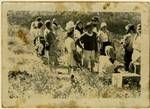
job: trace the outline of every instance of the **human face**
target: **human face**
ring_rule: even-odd
[[[88,27],[87,31],[90,33],[92,32],[92,26]]]
[[[79,23],[78,26],[80,29],[83,27],[82,23]]]
[[[94,26],[98,25],[98,21],[95,20],[93,21],[92,22]]]
[[[105,25],[102,29],[102,31],[106,31],[107,29],[107,27]]]

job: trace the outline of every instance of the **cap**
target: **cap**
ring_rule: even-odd
[[[92,21],[99,21],[99,17],[98,16],[94,16],[93,18],[92,16]]]

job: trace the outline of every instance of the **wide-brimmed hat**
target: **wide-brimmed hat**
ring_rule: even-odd
[[[128,24],[125,26],[125,30],[128,31],[132,28],[131,27],[135,26],[132,24]]]
[[[100,26],[100,28],[106,27],[107,25],[107,23],[106,22],[102,22]]]
[[[46,25],[51,25],[51,21],[50,20],[46,20],[45,23],[46,27],[48,26]]]
[[[115,51],[113,47],[109,45],[105,47],[105,54],[111,58],[111,59],[115,59],[116,57]]]
[[[43,22],[36,21],[35,20],[34,25],[36,28],[41,28],[43,26]]]
[[[129,24],[125,26],[125,28],[128,34],[131,30],[135,33],[136,32],[136,28],[134,24]]]
[[[87,22],[85,28],[85,29],[89,29],[88,28],[92,27],[92,22]]]
[[[66,23],[66,25],[65,29],[68,31],[73,28],[75,27],[75,25],[73,21],[68,21],[70,22]]]
[[[35,20],[38,21],[42,20],[43,19],[39,16],[38,18],[37,16]]]
[[[45,23],[45,24],[50,23],[52,22],[50,20],[46,20]]]

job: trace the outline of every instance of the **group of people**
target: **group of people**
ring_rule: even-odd
[[[107,70],[109,70],[113,72],[116,66],[115,64],[116,62],[116,58],[115,47],[112,40],[112,36],[108,29],[107,28],[107,23],[105,22],[100,22],[100,21],[99,17],[95,16],[90,20],[85,26],[83,22],[79,20],[75,22],[71,21],[67,22],[65,27],[66,37],[62,38],[61,40],[64,44],[64,49],[66,53],[67,62],[68,68],[69,73],[79,67],[85,68],[92,72],[107,72]],[[43,55],[47,54],[47,57],[49,61],[49,63],[54,64],[58,64],[58,59],[55,53],[55,48],[57,48],[56,38],[58,38],[55,36],[58,36],[56,31],[59,26],[56,20],[56,19],[51,20],[46,20],[44,24],[42,21],[40,16],[31,24],[31,32],[34,37],[33,39],[34,45],[38,55]],[[124,57],[124,66],[126,71],[130,71],[131,66],[136,67],[137,64],[141,65],[140,64],[140,54],[141,50],[140,48],[141,30],[141,26],[139,23],[138,25],[128,24],[125,28],[127,32],[126,34],[121,41],[121,43],[123,47],[125,52]],[[61,33],[60,36],[58,37],[61,37]],[[97,64],[97,69],[96,67]]]
[[[106,55],[105,49],[107,45],[109,48],[113,49],[113,44],[111,40],[110,33],[107,28],[107,26],[106,22],[102,22],[101,25],[100,24],[99,19],[98,17],[93,17],[90,22],[87,22],[87,23],[84,27],[83,22],[79,21],[78,20],[75,24],[73,21],[69,21],[66,25],[67,34],[67,38],[65,41],[66,48],[68,52],[68,60],[69,60],[68,64],[69,64],[71,68],[73,68],[77,66],[81,66],[88,69],[89,71],[94,72],[95,64],[99,62],[99,55]],[[111,59],[114,60],[114,56],[112,56]],[[100,26],[99,28],[99,24]]]
[[[137,70],[137,67],[135,66],[139,66],[140,68],[141,58],[141,24],[139,24],[136,26],[132,24],[128,24],[125,28],[127,31],[127,33],[123,38],[121,42],[121,43],[123,46],[125,51],[124,58],[124,62],[125,70],[128,71],[132,72],[134,69],[134,73],[135,72],[141,73],[140,72],[135,70]]]
[[[30,32],[32,37],[32,41],[34,45],[33,45],[36,51],[37,56],[41,56],[39,57],[46,56],[48,59],[48,64],[51,65],[58,65],[59,63],[58,64],[58,59],[60,52],[60,45],[58,40],[59,40],[58,36],[60,36],[56,33],[59,33],[56,31],[60,28],[55,18],[52,20],[53,21],[47,20],[43,23],[42,19],[41,17],[37,17],[31,24]]]

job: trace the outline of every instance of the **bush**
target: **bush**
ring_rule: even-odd
[[[140,23],[141,17],[140,13],[130,12],[95,12],[88,12],[88,13],[73,11],[56,12],[40,11],[8,11],[7,16],[8,14],[8,20],[9,24],[14,25],[20,25],[29,29],[30,27],[31,22],[34,21],[37,16],[41,16],[43,21],[47,20],[48,19],[53,20],[51,19],[56,18],[59,24],[60,24],[64,29],[66,24],[69,20],[73,20],[75,23],[78,19],[79,20],[83,21],[84,24],[89,21],[90,21],[93,16],[99,16],[101,22],[104,21],[108,23],[108,29],[112,32],[116,34],[124,34],[125,32],[125,31],[124,27],[129,23],[137,24]]]

